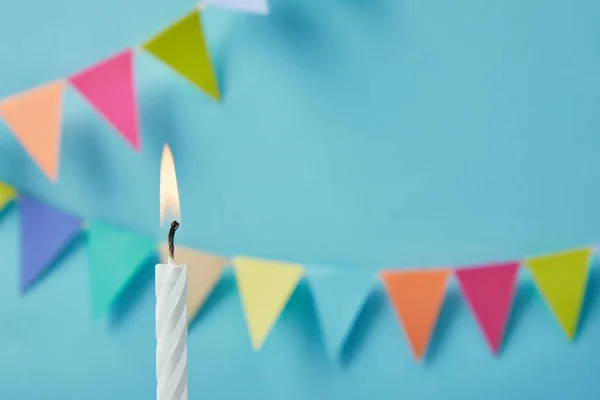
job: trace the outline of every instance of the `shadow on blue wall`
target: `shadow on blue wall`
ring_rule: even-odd
[[[129,315],[135,304],[139,302],[141,295],[150,287],[154,287],[155,269],[155,264],[159,262],[158,255],[154,255],[144,262],[136,276],[132,280],[123,290],[114,303],[110,315],[110,323],[112,327],[117,327],[128,319]]]
[[[364,308],[357,319],[355,325],[342,349],[340,362],[343,367],[348,367],[351,362],[361,348],[361,345],[366,341],[369,330],[372,326],[375,319],[378,318],[387,300],[386,294],[382,288],[378,285],[366,301]]]
[[[447,292],[441,311],[427,351],[424,360],[424,362],[428,364],[434,362],[436,358],[439,354],[444,344],[445,339],[448,333],[453,327],[455,323],[455,317],[461,307],[466,306],[459,292],[456,288],[451,288]]]

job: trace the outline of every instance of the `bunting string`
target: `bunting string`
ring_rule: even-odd
[[[512,307],[520,268],[527,268],[531,273],[534,282],[561,329],[569,340],[575,340],[594,247],[585,247],[513,261],[471,266],[424,270],[384,269],[375,274],[364,272],[349,273],[327,266],[314,266],[236,255],[231,258],[177,245],[175,263],[188,265],[187,317],[190,322],[202,307],[228,266],[233,269],[253,349],[259,351],[265,343],[269,334],[299,283],[305,279],[311,289],[323,338],[331,357],[338,360],[357,320],[378,283],[382,283],[416,361],[421,361],[425,356],[444,302],[450,279],[454,278],[492,354],[497,356],[501,351],[503,338]],[[21,228],[20,292],[30,291],[82,231],[86,232],[93,316],[97,318],[106,314],[146,261],[156,254],[166,263],[168,246],[142,234],[97,221],[81,219],[24,194],[9,185],[0,182],[0,211],[13,202],[17,205]]]
[[[142,149],[139,116],[139,107],[135,89],[134,64],[135,52],[138,48],[150,54],[216,101],[220,100],[221,94],[211,58],[204,37],[201,14],[207,8],[219,8],[231,11],[264,15],[269,13],[268,0],[207,0],[198,4],[195,9],[140,46],[133,46],[72,75],[57,79],[9,96],[0,100],[0,117],[34,162],[51,182],[58,181],[59,171],[64,92],[67,86],[72,87],[105,122],[110,126],[137,152]]]

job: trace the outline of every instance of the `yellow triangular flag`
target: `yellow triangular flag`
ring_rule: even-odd
[[[187,303],[188,321],[191,321],[197,314],[216,285],[229,261],[227,258],[195,250],[180,246],[176,246],[175,253],[175,263],[180,264],[186,263],[187,267],[188,286],[187,293]],[[159,249],[161,256],[162,262],[166,263],[168,259],[168,244],[160,244]]]
[[[0,183],[0,210],[4,209],[16,196],[17,194],[16,190],[12,187],[1,182]]]
[[[248,327],[253,348],[258,351],[262,346],[265,340],[298,284],[304,273],[303,267],[298,264],[293,264],[243,257],[235,257],[232,261]]]
[[[535,282],[562,328],[570,340],[575,338],[581,309],[587,283],[588,271],[592,253],[591,249],[586,248],[532,258],[523,263],[530,268]]]
[[[56,181],[58,177],[61,131],[62,105],[65,81],[59,80],[29,90],[5,99],[0,102],[0,115],[4,120],[9,128],[31,157],[43,171],[51,181]]]
[[[142,46],[144,49],[162,61],[191,82],[207,93],[217,101],[221,98],[216,76],[204,38],[200,16],[196,10],[172,25]]]

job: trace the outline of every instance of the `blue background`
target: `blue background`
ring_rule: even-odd
[[[162,144],[169,141],[177,163],[184,224],[179,238],[183,244],[223,254],[242,254],[335,266],[347,270],[456,265],[526,256],[599,242],[600,232],[599,148],[600,142],[600,3],[593,0],[504,0],[274,0],[269,18],[210,11],[204,14],[205,27],[225,98],[218,105],[148,55],[141,54],[135,59],[143,129],[143,153],[135,153],[71,90],[67,91],[60,183],[50,185],[4,126],[0,126],[0,178],[65,210],[158,235],[158,169]],[[225,276],[189,332],[189,399],[493,399],[599,399],[600,333],[598,278],[593,272],[577,343],[568,343],[527,276],[523,273],[502,356],[493,359],[471,315],[453,286],[450,291],[425,365],[416,365],[391,308],[379,290],[358,325],[350,360],[343,367],[326,358],[308,288],[301,284],[260,353],[251,350],[237,291],[230,275]],[[0,400],[77,399],[150,399],[155,397],[153,268],[149,265],[119,301],[110,319],[92,321],[84,241],[26,296],[18,295],[18,219],[14,208],[4,213],[0,226]],[[77,71],[132,44],[139,44],[193,8],[195,0],[72,0],[0,2],[0,97]]]

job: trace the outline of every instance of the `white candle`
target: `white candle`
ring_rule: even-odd
[[[168,236],[169,253],[168,264],[157,264],[155,269],[156,291],[156,337],[157,341],[156,358],[157,400],[188,400],[187,381],[187,311],[186,307],[187,293],[187,272],[186,265],[176,265],[174,261],[174,236],[180,224],[176,220],[180,218],[179,197],[174,161],[169,147],[165,145],[163,151],[160,173],[160,221],[162,226],[166,216],[170,215],[174,217]]]
[[[155,269],[156,289],[156,337],[157,341],[156,360],[157,400],[188,400],[187,381],[187,311],[186,307],[187,289],[187,270],[186,265],[176,265],[170,256],[167,264],[157,264]]]

